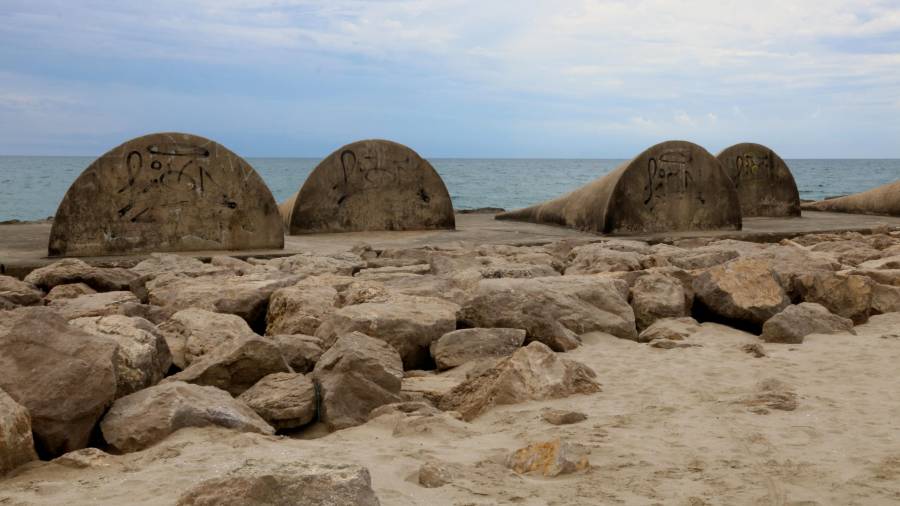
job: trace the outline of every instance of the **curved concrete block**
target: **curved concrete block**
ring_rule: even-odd
[[[736,187],[743,217],[779,217],[800,216],[800,204],[799,193],[794,179],[784,160],[768,147],[753,143],[740,143],[727,148],[716,156]]]
[[[283,247],[283,228],[275,201],[266,184],[245,160],[219,144],[198,136],[181,133],[158,133],[135,138],[111,150],[93,162],[70,187],[57,210],[51,232],[48,250],[50,256],[94,256],[161,251],[271,249]]]
[[[500,214],[497,218],[561,225],[582,230],[603,233],[642,233],[693,230],[731,229],[738,231],[741,227],[740,205],[734,186],[716,158],[698,145],[684,141],[668,141],[653,146],[608,174],[564,196],[527,208]]]
[[[324,159],[312,172],[299,191],[290,214],[289,234],[362,231],[448,229],[455,229],[455,217],[449,194],[441,178],[429,163],[408,147],[387,140],[364,140],[343,146]]]
[[[857,214],[896,216],[900,216],[900,181],[896,181],[859,193],[805,204],[801,205],[804,210],[839,212]]]

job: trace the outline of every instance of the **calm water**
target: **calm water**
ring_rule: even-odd
[[[596,159],[589,160],[499,159],[430,159],[444,180],[457,209],[488,207],[518,208],[558,196],[612,170],[624,160]],[[42,219],[55,214],[56,208],[71,183],[93,161],[93,157],[18,157],[0,156],[0,221],[13,219],[26,220]],[[900,160],[828,160],[787,160],[797,182],[801,198],[812,199],[857,192],[900,179]],[[318,162],[318,158],[247,158],[269,186],[278,202],[295,192]]]

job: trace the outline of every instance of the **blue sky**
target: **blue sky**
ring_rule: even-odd
[[[298,0],[98,1],[0,0],[0,154],[97,155],[129,138],[154,131],[186,131],[210,137],[245,156],[321,156],[350,141],[371,137],[397,139],[429,157],[552,157],[629,158],[653,143],[672,138],[692,140],[715,152],[735,142],[754,141],[770,145],[786,157],[900,158],[900,0],[612,1],[539,1],[497,2],[469,0],[306,1]]]

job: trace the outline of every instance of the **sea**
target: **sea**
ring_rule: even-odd
[[[559,196],[611,171],[625,160],[611,159],[438,159],[428,159],[444,180],[457,210],[493,207],[512,209],[530,205]],[[52,216],[69,186],[92,161],[94,157],[30,156],[0,156],[0,221],[17,220],[26,221],[44,219]],[[812,200],[858,192],[900,179],[900,159],[788,159],[787,163],[796,179],[801,199]],[[246,158],[267,183],[278,203],[295,193],[318,162],[320,158]]]

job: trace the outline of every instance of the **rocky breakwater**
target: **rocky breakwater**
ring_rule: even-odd
[[[0,275],[0,406],[0,474],[0,501],[87,504],[100,486],[109,503],[128,501],[128,494],[156,493],[180,504],[278,503],[284,497],[333,497],[332,504],[378,504],[379,485],[364,467],[333,459],[326,450],[331,432],[394,420],[394,435],[427,434],[432,420],[451,433],[465,434],[485,414],[511,405],[608,396],[602,371],[572,358],[584,349],[620,341],[648,353],[697,353],[703,349],[693,336],[724,324],[754,332],[760,338],[747,349],[764,357],[762,346],[799,346],[810,335],[849,331],[875,314],[900,311],[900,233],[886,230],[870,235],[851,233],[801,236],[775,244],[696,239],[682,244],[650,244],[626,240],[562,241],[544,246],[475,246],[376,250],[366,247],[326,256],[309,253],[269,260],[217,257],[208,262],[160,253],[130,269],[100,269],[67,259],[43,268],[22,281]],[[517,473],[551,475],[590,471],[593,457],[574,442],[551,440],[524,451],[533,438],[505,442],[502,461]],[[417,472],[422,487],[441,487],[457,474],[456,468],[432,462]],[[27,484],[51,475],[68,486],[38,493]],[[110,486],[123,472],[136,477],[127,491]],[[323,436],[316,452],[307,452],[305,439]],[[224,463],[220,473],[202,469],[211,460]],[[165,491],[150,487],[151,480],[169,480]],[[583,415],[557,418],[581,422]],[[179,473],[166,463],[175,458]]]

